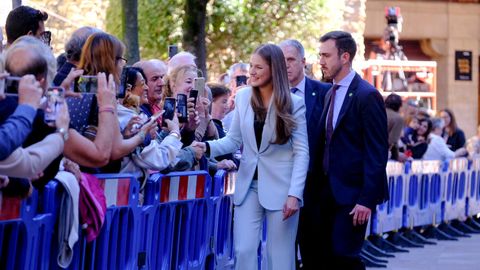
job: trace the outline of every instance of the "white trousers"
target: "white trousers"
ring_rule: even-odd
[[[263,224],[263,220],[266,219],[267,225],[266,256],[268,269],[277,270],[295,270],[295,242],[299,217],[298,212],[283,222],[283,214],[282,210],[275,211],[267,210],[260,205],[258,197],[257,181],[253,181],[250,189],[244,201],[241,205],[235,206],[234,217],[234,244],[236,260],[235,267],[236,270],[258,270],[258,263],[257,250],[259,246]]]

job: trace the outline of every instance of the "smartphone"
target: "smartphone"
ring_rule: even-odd
[[[40,40],[43,42],[49,47],[51,46],[51,32],[49,31],[43,31],[45,32],[41,33]]]
[[[186,123],[188,119],[187,100],[187,96],[184,94],[177,94],[177,111],[179,115],[179,117],[178,118],[180,123]]]
[[[247,76],[245,75],[240,75],[236,77],[236,86],[238,87],[243,85],[247,85]]]
[[[163,110],[164,108],[164,112],[162,116],[162,126],[166,127],[167,125],[165,121],[167,119],[172,120],[174,116],[175,112],[175,106],[176,100],[175,98],[167,97],[165,100]]]
[[[127,81],[126,83],[127,78],[127,74],[129,70],[132,67],[128,66],[124,66],[120,77],[120,84],[118,88],[117,97],[118,98],[125,98],[127,87]]]
[[[87,93],[91,93],[96,94],[98,91],[97,87],[98,85],[97,80],[97,76],[93,76],[85,75],[84,76],[80,76],[75,82],[75,84],[74,88],[76,92]]]
[[[194,89],[198,91],[198,95],[201,97],[206,97],[205,94],[205,78],[203,77],[199,77],[194,79]]]
[[[13,95],[18,95],[18,88],[21,77],[9,76],[0,81],[0,94]]]
[[[168,53],[169,59],[170,59],[178,53],[178,46],[176,45],[169,45],[168,48]]]
[[[198,94],[198,90],[192,89],[190,92],[189,98],[194,98],[193,104],[194,102],[194,107],[196,107],[196,105]]]
[[[64,88],[60,87],[52,87],[48,88],[45,95],[47,99],[46,103],[46,107],[44,111],[44,122],[51,126],[55,126],[55,123],[56,119],[61,107],[64,103],[64,92],[65,92]]]

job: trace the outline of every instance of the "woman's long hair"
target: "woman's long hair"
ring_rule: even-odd
[[[446,125],[445,127],[448,128],[448,136],[451,136],[457,131],[458,127],[456,121],[456,119],[453,113],[453,111],[447,108],[446,108],[441,111],[447,113],[450,117],[450,122],[447,127]]]
[[[274,103],[276,114],[276,128],[275,126],[276,135],[275,140],[271,143],[278,144],[284,144],[289,140],[296,125],[292,114],[293,108],[290,92],[286,64],[282,50],[278,46],[271,44],[265,44],[260,46],[253,52],[263,58],[268,64],[270,68]],[[268,108],[265,108],[260,94],[260,89],[257,87],[253,87],[251,103],[253,109],[262,120],[265,120]]]
[[[117,69],[117,63],[123,55],[125,48],[122,42],[112,35],[102,32],[90,35],[82,49],[79,66],[78,68],[83,69],[85,75],[96,75],[100,72],[106,72],[107,78],[110,73],[113,75],[117,86],[120,82],[120,75]]]

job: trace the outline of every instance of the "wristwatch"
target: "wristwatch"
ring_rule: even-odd
[[[64,142],[68,140],[69,137],[68,130],[64,128],[60,128],[55,131],[58,132],[62,137],[63,138]]]

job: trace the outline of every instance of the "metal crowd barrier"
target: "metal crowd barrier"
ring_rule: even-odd
[[[104,224],[100,234],[93,242],[87,243],[81,229],[79,233],[79,241],[75,244],[73,259],[69,269],[234,269],[233,232],[233,194],[237,174],[220,171],[212,179],[205,170],[164,175],[157,173],[151,175],[146,184],[144,192],[140,195],[138,182],[134,175],[97,175],[106,196],[107,210]],[[416,161],[405,165],[389,161],[387,166],[390,200],[378,207],[372,216],[368,230],[369,240],[362,255],[367,264],[382,265],[388,261],[381,257],[393,257],[393,252],[406,251],[405,247],[429,245],[427,238],[452,239],[480,229],[476,218],[480,211],[480,159],[470,163],[465,159],[457,159],[445,164],[439,161]],[[42,191],[34,191],[31,197],[25,200],[5,197],[1,199],[0,218],[0,269],[59,269],[56,259],[58,253],[57,234],[58,210],[64,190],[57,181],[51,180]],[[264,246],[267,233],[264,229],[259,247],[259,269],[265,268]],[[138,200],[143,194],[143,203]]]
[[[392,257],[394,252],[409,252],[403,248],[415,247],[422,247],[428,244],[436,244],[429,239],[444,240],[454,240],[458,237],[469,237],[468,233],[480,233],[480,225],[477,217],[480,213],[480,159],[473,160],[470,164],[466,158],[459,158],[448,162],[415,160],[405,164],[390,161],[387,166],[390,200],[378,206],[370,221],[370,233],[362,254],[362,258],[367,265],[373,267],[384,267],[387,262],[384,257]]]

